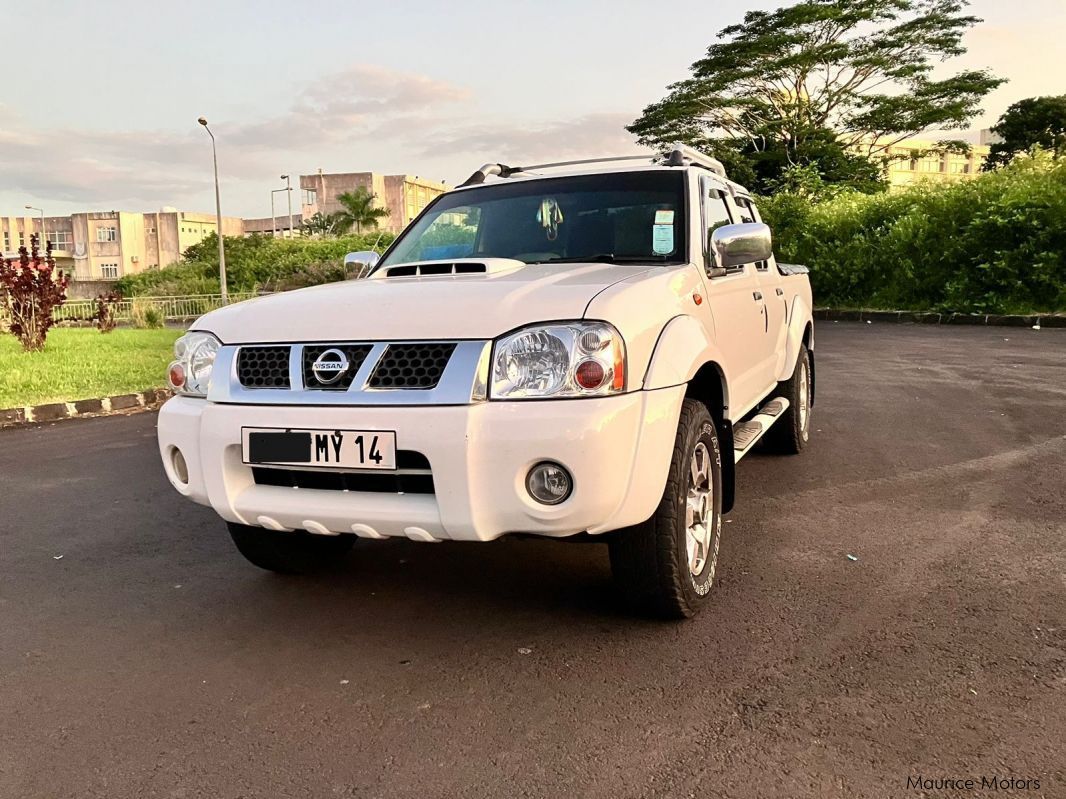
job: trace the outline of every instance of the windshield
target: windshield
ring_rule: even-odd
[[[443,195],[400,237],[377,267],[413,262],[492,257],[515,259],[526,263],[590,261],[629,263],[677,263],[685,260],[684,185],[682,171],[659,171],[609,173],[500,183]]]

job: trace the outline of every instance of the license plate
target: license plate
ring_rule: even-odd
[[[396,435],[394,431],[274,429],[242,428],[243,461],[247,464],[285,466],[297,466],[342,469],[396,470]]]

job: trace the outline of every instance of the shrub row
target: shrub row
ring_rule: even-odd
[[[786,192],[761,200],[764,220],[773,227],[778,260],[809,265],[818,306],[998,313],[1052,312],[1066,310],[1066,160],[1039,154],[1017,160],[1007,167],[953,185],[926,184],[891,193],[868,195],[848,192],[820,202]]]
[[[391,233],[375,233],[327,238],[299,238],[287,239],[256,235],[243,238],[226,237],[225,244],[227,283],[230,291],[281,290],[348,278],[343,266],[343,257],[347,252],[372,249],[376,243],[379,252],[395,238]],[[125,296],[163,296],[216,294],[220,291],[217,237],[213,235],[185,251],[181,262],[164,268],[124,277],[118,281],[117,289]]]

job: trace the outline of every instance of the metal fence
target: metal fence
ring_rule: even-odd
[[[158,310],[166,320],[194,318],[222,306],[222,299],[220,294],[156,297],[138,297],[122,300],[115,304],[115,318],[119,321],[132,321],[136,309],[142,313],[149,308]],[[92,319],[96,312],[96,300],[72,300],[55,309],[54,318],[57,322],[66,321],[83,321]],[[259,296],[255,293],[230,293],[229,298],[231,303]]]

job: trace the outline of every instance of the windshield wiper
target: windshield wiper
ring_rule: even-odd
[[[612,253],[599,253],[587,255],[553,258],[528,262],[532,264],[559,263],[612,263],[619,264],[660,263],[668,261],[668,256],[617,256]]]

